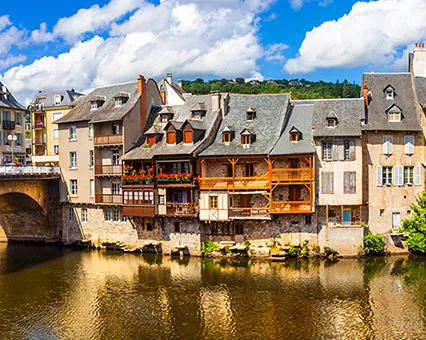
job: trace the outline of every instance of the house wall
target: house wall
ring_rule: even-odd
[[[245,177],[245,165],[248,163],[253,164],[254,168],[254,176],[260,176],[267,175],[268,171],[268,166],[266,162],[261,158],[247,158],[234,157],[230,156],[229,159],[235,158],[236,159],[238,158],[238,161],[235,166],[235,177]],[[217,159],[206,159],[202,164],[202,177],[226,177],[227,173],[226,166],[231,164],[227,158],[219,158]]]
[[[25,111],[12,109],[8,108],[4,108],[0,107],[0,117],[1,115],[0,124],[0,132],[1,136],[0,141],[0,163],[2,164],[8,162],[5,156],[5,152],[11,156],[11,145],[5,145],[4,140],[5,134],[9,133],[13,134],[20,133],[22,134],[22,141],[21,146],[14,146],[14,154],[17,155],[23,156],[26,154],[25,137]],[[3,111],[11,111],[11,120],[15,122],[15,112],[20,112],[22,116],[22,125],[16,125],[15,130],[3,130],[2,124],[3,118],[3,114],[2,116]]]
[[[369,226],[373,233],[384,233],[389,232],[392,228],[392,213],[400,213],[401,224],[403,219],[409,216],[410,208],[410,204],[414,203],[416,196],[420,194],[424,188],[424,170],[422,164],[424,149],[423,137],[422,133],[390,132],[384,131],[382,132],[366,132],[363,136],[365,152],[365,168],[368,178],[368,190],[367,199],[369,206]],[[412,185],[396,186],[392,185],[388,186],[377,186],[376,181],[376,170],[378,166],[421,166],[421,186]],[[414,155],[404,155],[404,135],[408,134],[415,136],[414,151]],[[393,139],[393,149],[392,155],[388,156],[383,154],[382,136],[391,135]]]

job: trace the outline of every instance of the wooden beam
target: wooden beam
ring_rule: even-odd
[[[326,236],[326,241],[328,241],[328,236],[329,220],[329,207],[330,206],[326,205],[326,232],[325,230]]]

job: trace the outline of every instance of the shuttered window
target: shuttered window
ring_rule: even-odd
[[[410,155],[414,154],[414,136],[410,135],[406,135],[405,137],[404,135],[404,153],[408,155]]]
[[[332,160],[332,142],[330,141],[324,141],[322,144],[322,159],[325,160]]]
[[[322,172],[321,177],[321,190],[323,194],[333,194],[334,192],[334,172]]]
[[[382,166],[378,166],[376,169],[376,186],[380,187],[381,186],[383,185],[383,168]]]
[[[407,185],[412,185],[414,182],[414,167],[404,167],[404,184]]]
[[[421,184],[421,166],[415,166],[414,169],[414,183],[416,186],[420,186]]]
[[[189,144],[193,142],[193,132],[191,131],[185,131],[184,134],[184,143]]]
[[[383,143],[383,154],[387,155],[391,155],[392,153],[392,136],[386,135],[382,137]]]
[[[392,169],[394,169],[393,184],[396,186],[402,186],[404,183],[404,167],[402,166],[396,166]]]
[[[344,172],[344,193],[347,194],[352,194],[356,193],[356,172]]]
[[[176,140],[176,133],[174,132],[168,132],[167,135],[167,144],[175,144]]]
[[[391,185],[392,183],[392,167],[382,167],[382,185]]]

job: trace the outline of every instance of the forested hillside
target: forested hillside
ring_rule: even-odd
[[[183,87],[185,91],[194,94],[208,94],[212,91],[216,91],[245,94],[291,93],[293,99],[310,99],[333,98],[355,98],[360,97],[360,86],[355,84],[351,84],[346,80],[342,82],[336,81],[336,83],[320,81],[314,82],[303,79],[279,80],[275,80],[255,81],[245,82],[244,78],[238,78],[234,80],[229,80],[225,79],[205,81],[199,78],[193,81],[183,81]]]

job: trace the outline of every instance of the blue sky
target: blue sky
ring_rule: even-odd
[[[232,78],[240,76],[248,78],[303,78],[314,80],[361,82],[361,72],[406,71],[407,55],[417,41],[422,41],[426,36],[426,0],[387,0],[365,1],[342,0],[223,0],[92,0],[65,2],[46,0],[40,2],[25,0],[18,3],[6,2],[0,8],[0,77],[21,101],[26,101],[38,90],[49,90],[72,87],[81,90],[119,82],[136,80],[138,73],[157,79],[172,71],[176,78],[191,79],[198,78]]]

